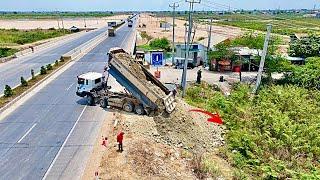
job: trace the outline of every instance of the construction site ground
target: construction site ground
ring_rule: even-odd
[[[196,165],[194,161],[194,157],[206,154],[216,165],[217,170],[216,178],[231,179],[231,169],[227,162],[216,155],[217,149],[224,144],[223,136],[224,132],[224,126],[207,123],[207,117],[197,113],[190,113],[188,110],[195,109],[181,100],[178,100],[178,104],[176,109],[170,116],[166,115],[160,115],[155,117],[143,116],[139,116],[131,113],[127,113],[117,110],[105,109],[109,112],[101,128],[100,135],[96,142],[94,150],[87,165],[82,179],[92,179],[96,178],[94,173],[98,172],[99,179],[199,179]],[[123,152],[119,152],[117,147],[116,136],[121,131],[125,133],[124,138]],[[108,138],[107,145],[103,147],[102,140],[106,137]],[[212,176],[208,174],[207,177]]]
[[[138,22],[138,26],[137,30],[140,32],[145,32],[153,38],[160,38],[165,37],[170,40],[172,39],[172,27],[166,29],[160,27],[160,22],[167,22],[172,24],[172,18],[168,17],[154,17],[149,14],[141,14]],[[230,38],[234,38],[239,36],[243,33],[240,28],[224,26],[220,26],[212,25],[212,37],[211,46]],[[206,25],[195,24],[196,34],[195,32],[194,42],[198,42],[207,45],[208,43],[208,26]],[[185,25],[186,21],[184,20],[176,19],[175,24],[175,41],[178,43],[183,43],[185,40]],[[140,38],[137,45],[142,45],[147,43],[145,39]],[[147,27],[141,27],[144,23]]]

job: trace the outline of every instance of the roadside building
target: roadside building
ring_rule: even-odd
[[[201,65],[204,65],[202,64],[206,63],[207,55],[207,47],[201,44],[191,44],[190,47],[188,58],[188,59],[192,59],[193,62],[192,63],[194,67]],[[186,54],[187,47],[186,44],[177,44],[176,46],[176,50],[175,57],[177,57],[177,60],[181,60],[181,58],[185,58]],[[173,62],[173,64],[176,64],[178,62]]]
[[[244,71],[257,71],[258,69],[258,65],[254,63],[256,58],[261,56],[262,54],[262,50],[256,49],[251,49],[247,47],[234,47],[230,49],[235,53],[235,54],[238,58],[238,59],[241,63],[241,70]],[[235,62],[234,61],[232,65],[235,66]]]

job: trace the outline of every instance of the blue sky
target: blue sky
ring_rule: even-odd
[[[179,0],[0,0],[0,11],[52,11],[56,10],[63,11],[65,10],[70,11],[111,11],[134,10],[169,10],[168,4],[170,3],[179,1]],[[280,7],[282,9],[290,9],[303,8],[312,9],[315,5],[320,8],[320,0],[213,0],[202,0],[202,2],[200,5],[196,5],[196,10],[225,10],[229,4],[231,8],[244,9],[276,9]],[[181,1],[179,10],[183,10],[187,9],[186,3],[182,0]]]

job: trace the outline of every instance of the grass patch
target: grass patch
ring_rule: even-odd
[[[320,91],[307,89],[293,85],[287,85],[283,86],[277,85],[266,86],[261,89],[258,95],[254,96],[251,95],[251,88],[244,85],[235,85],[229,98],[224,96],[219,92],[214,91],[211,86],[202,83],[202,85],[190,87],[187,91],[186,101],[192,105],[205,109],[211,112],[219,112],[224,120],[227,127],[227,132],[225,136],[226,144],[222,149],[224,156],[235,168],[235,178],[256,179],[320,179],[320,136],[318,132],[320,125]]]
[[[0,48],[0,58],[11,56],[15,54],[15,53],[19,51],[18,49],[8,48]]]
[[[61,30],[51,29],[47,30],[39,29],[29,30],[25,30],[9,29],[11,30],[0,29],[0,45],[8,45],[6,44],[15,45],[21,45],[38,41],[46,39],[53,38],[72,33],[68,30]]]
[[[53,64],[51,69],[46,69],[46,74],[37,75],[33,78],[28,81],[27,82],[27,86],[24,84],[23,86],[22,84],[19,86],[13,89],[13,95],[9,97],[0,97],[0,108],[4,107],[7,104],[14,99],[19,96],[23,93],[29,89],[37,83],[48,76],[53,72],[68,62],[70,61],[58,61],[58,64],[57,61],[54,65]]]

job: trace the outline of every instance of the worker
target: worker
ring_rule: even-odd
[[[121,153],[123,150],[123,137],[124,133],[122,132],[121,132],[117,135],[118,149]]]
[[[201,83],[202,73],[201,69],[200,68],[197,73],[197,82],[196,80],[197,84],[199,84]]]

